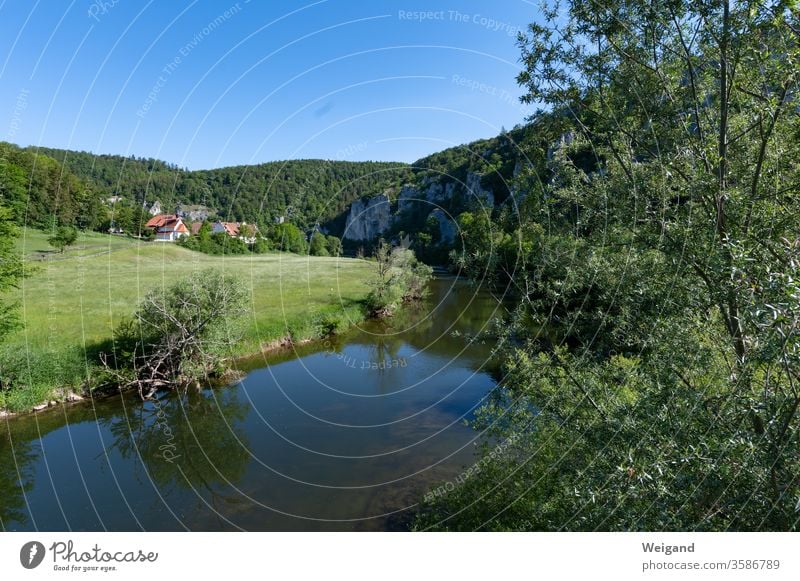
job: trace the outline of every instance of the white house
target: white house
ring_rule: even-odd
[[[154,230],[156,234],[156,241],[174,241],[182,237],[189,236],[189,231],[182,219],[176,215],[170,215],[160,214],[152,218],[146,223],[146,227]]]

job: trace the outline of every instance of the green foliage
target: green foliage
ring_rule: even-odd
[[[557,10],[552,4],[520,40],[524,70],[519,76],[529,102],[542,102],[550,110],[536,115],[529,129],[548,142],[514,184],[527,194],[516,221],[502,215],[460,214],[466,248],[453,253],[454,261],[477,278],[487,271],[495,282],[512,280],[519,300],[507,327],[504,382],[472,422],[495,442],[509,443],[497,454],[488,443],[479,459],[481,470],[445,494],[428,495],[415,525],[418,529],[585,530],[794,530],[798,527],[800,420],[798,245],[799,198],[787,194],[800,175],[800,121],[791,97],[800,81],[796,15],[776,1],[752,10],[748,4],[612,2],[600,6],[575,0]],[[490,157],[489,162],[502,169],[504,160]]]
[[[413,251],[407,248],[398,247],[393,249],[391,259],[392,267],[397,271],[396,276],[396,281],[402,289],[402,300],[406,302],[412,302],[422,300],[426,293],[426,287],[433,275],[433,269],[429,266],[417,260]]]
[[[256,254],[264,254],[272,250],[272,246],[269,240],[262,238],[257,238],[255,242],[252,246],[252,252]]]
[[[137,334],[156,342],[166,336],[188,330],[204,342],[225,343],[237,334],[238,320],[244,313],[246,302],[246,291],[242,282],[235,278],[220,271],[208,269],[193,274],[176,282],[165,290],[154,290],[147,295],[135,313],[134,318],[138,324]]]
[[[147,294],[133,316],[133,322],[118,327],[114,342],[114,358],[111,364],[113,369],[130,368],[132,375],[130,384],[137,386],[141,394],[152,393],[158,389],[184,385],[191,381],[204,378],[210,373],[224,371],[223,361],[242,334],[244,326],[242,320],[246,307],[247,292],[242,283],[234,277],[217,270],[203,270],[176,282],[168,288],[153,290]],[[118,371],[118,381],[124,381],[131,376]]]
[[[341,239],[337,237],[332,235],[328,235],[325,242],[327,251],[330,256],[337,256],[341,255],[342,251],[342,244]]]
[[[100,224],[99,231],[107,231],[113,228],[122,230],[123,233],[133,236],[152,236],[152,230],[145,227],[145,225],[151,216],[145,207],[140,204],[122,200],[115,203],[112,208],[108,211],[106,220]]]
[[[0,204],[0,301],[0,341],[17,325],[17,305],[15,301],[9,300],[7,293],[12,289],[16,288],[17,283],[24,275],[23,265],[18,254],[15,250],[15,240],[19,231],[12,217],[12,211]]]
[[[55,231],[48,239],[48,243],[53,247],[63,253],[66,248],[74,244],[77,240],[78,232],[74,227],[68,226],[60,226]]]
[[[201,226],[198,231],[197,237],[198,237],[200,241],[205,241],[209,239],[212,235],[212,226],[210,222],[204,222]]]
[[[250,250],[245,242],[238,238],[234,238],[223,232],[211,233],[210,225],[207,229],[205,224],[200,230],[197,236],[184,237],[178,240],[179,244],[186,248],[212,255],[241,255],[249,253]]]
[[[327,247],[327,241],[325,235],[318,231],[315,231],[311,237],[309,245],[309,253],[313,256],[330,256]]]
[[[274,226],[270,231],[268,237],[276,249],[286,252],[290,252],[298,254],[305,254],[309,250],[305,236],[300,228],[294,224],[286,222]]]
[[[49,400],[55,396],[62,397],[67,390],[81,391],[87,374],[86,353],[76,345],[39,349],[31,349],[24,345],[15,344],[0,346],[0,409],[6,409],[12,412],[27,412],[33,407]]]
[[[372,290],[367,298],[367,306],[371,313],[378,316],[391,316],[401,302],[419,301],[424,297],[426,285],[432,276],[432,268],[418,261],[410,249],[400,247],[392,248],[390,244],[381,239],[376,248],[374,255],[374,274],[370,283]]]
[[[106,220],[105,209],[101,202],[99,190],[67,170],[56,160],[35,150],[21,149],[11,144],[0,142],[0,201],[11,209],[18,223],[29,226],[50,227],[54,225],[73,225],[83,228],[96,228]]]
[[[381,191],[403,180],[410,172],[406,164],[385,162],[358,162],[311,160],[295,160],[248,166],[238,166],[207,170],[189,171],[156,159],[95,154],[55,149],[40,148],[38,152],[63,163],[67,170],[99,191],[121,196],[135,205],[159,200],[164,210],[169,211],[178,204],[200,204],[215,208],[225,220],[257,222],[264,232],[278,216],[290,218],[304,230],[317,222],[325,222],[340,216],[352,201],[371,191]]]

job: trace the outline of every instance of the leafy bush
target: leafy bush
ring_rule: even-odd
[[[73,245],[77,241],[78,233],[74,227],[68,226],[59,226],[56,230],[48,239],[49,244],[63,253],[66,247]]]
[[[132,321],[125,324],[118,331],[113,356],[103,355],[103,362],[122,387],[136,387],[144,397],[157,390],[182,386],[212,373],[223,371],[224,360],[230,348],[240,337],[243,329],[241,318],[245,311],[247,293],[243,284],[231,276],[215,270],[205,270],[178,281],[166,289],[156,289],[148,293],[134,314]]]
[[[327,241],[325,235],[318,231],[316,231],[312,234],[309,246],[309,253],[313,256],[330,256],[327,247]]]
[[[268,237],[276,249],[286,252],[291,252],[304,255],[307,251],[307,244],[304,233],[295,224],[289,223],[283,223],[274,226],[268,233]]]
[[[426,286],[432,275],[432,268],[418,261],[411,250],[401,247],[393,248],[382,239],[375,250],[374,259],[375,268],[373,277],[370,283],[372,289],[367,298],[367,305],[371,313],[380,316],[390,316],[402,301],[417,301],[423,299]]]

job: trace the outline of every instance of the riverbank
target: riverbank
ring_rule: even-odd
[[[428,298],[418,306],[401,308],[391,319],[368,320],[321,341],[302,341],[272,348],[254,358],[232,362],[242,376],[221,387],[160,392],[154,400],[142,401],[134,391],[101,398],[92,395],[91,404],[64,405],[2,422],[6,429],[0,439],[0,530],[149,530],[380,531],[406,529],[416,504],[431,489],[457,478],[472,461],[479,435],[464,423],[497,384],[492,363],[495,341],[478,339],[504,311],[491,294],[459,279],[445,278],[430,281]]]
[[[231,383],[244,375],[243,369],[250,369],[265,361],[265,358],[279,357],[283,354],[291,357],[297,348],[311,346],[315,343],[327,340],[341,332],[355,326],[369,318],[366,309],[362,307],[360,317],[350,316],[338,326],[336,331],[320,329],[317,335],[298,338],[288,335],[263,343],[258,351],[244,352],[243,348],[235,351],[236,355],[231,357],[230,365],[219,377],[215,378],[215,385]],[[54,407],[84,403],[88,401],[116,396],[123,390],[113,387],[95,387],[89,379],[82,386],[56,387],[51,390],[45,400],[29,407],[12,411],[0,407],[0,419],[9,419],[44,411]],[[92,368],[98,374],[103,372],[102,366],[96,365]]]
[[[36,271],[25,280],[14,298],[20,302],[20,328],[0,346],[0,408],[6,415],[29,412],[44,404],[65,402],[70,395],[87,396],[100,372],[97,354],[109,347],[114,328],[130,316],[142,297],[152,288],[167,287],[175,280],[198,270],[216,268],[240,277],[249,288],[250,317],[242,339],[228,355],[232,361],[269,351],[284,343],[295,344],[341,331],[365,319],[363,302],[368,292],[369,262],[360,259],[311,257],[282,253],[229,257],[204,255],[170,244],[148,243],[91,233],[57,260],[41,260],[41,235],[29,236],[21,242],[27,266],[34,267]]]
[[[283,353],[288,357],[293,356],[297,348],[313,346],[315,343],[330,339],[342,331],[355,326],[369,318],[366,313],[366,309],[362,309],[362,315],[359,319],[353,318],[347,319],[347,326],[343,326],[336,332],[321,332],[315,336],[296,339],[289,335],[264,343],[259,351],[243,353],[236,351],[237,355],[231,358],[230,366],[214,382],[221,385],[230,383],[242,377],[245,370],[253,368],[264,362],[266,358],[279,358]],[[0,419],[9,419],[44,411],[55,407],[78,404],[116,396],[122,391],[116,388],[92,387],[91,383],[88,381],[78,388],[72,387],[53,388],[47,399],[29,408],[12,411],[0,408]],[[102,373],[102,369],[99,365],[94,367],[97,373]]]

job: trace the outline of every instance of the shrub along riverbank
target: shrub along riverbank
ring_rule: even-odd
[[[140,242],[132,239],[94,234],[82,234],[75,246],[58,256],[47,251],[46,235],[29,230],[19,241],[28,268],[33,271],[11,298],[20,301],[20,327],[0,345],[0,410],[11,412],[27,411],[42,403],[67,398],[70,392],[79,393],[95,384],[100,370],[98,353],[109,348],[114,329],[131,316],[136,307],[152,288],[170,288],[175,282],[192,274],[212,269],[234,276],[246,286],[247,312],[243,319],[241,337],[228,351],[229,358],[243,357],[288,341],[299,342],[342,330],[364,319],[366,312],[364,301],[370,289],[367,283],[372,268],[367,261],[344,258],[311,257],[285,253],[233,257],[204,255],[170,244]]]

